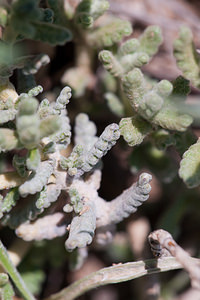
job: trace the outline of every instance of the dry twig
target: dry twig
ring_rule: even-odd
[[[100,286],[122,282],[134,279],[149,274],[168,271],[178,269],[183,267],[175,258],[170,257],[166,257],[161,259],[153,259],[142,261],[128,263],[112,266],[113,267],[104,268],[85,277],[77,281],[69,286],[70,287],[65,288],[58,293],[51,296],[44,300],[56,300],[60,299],[65,300],[71,300],[75,299],[87,291]],[[200,260],[198,259],[191,258],[192,263],[200,262]]]
[[[195,262],[188,253],[184,250],[176,243],[171,235],[171,234],[164,230],[160,229],[153,232],[148,237],[150,245],[154,255],[158,257],[160,257],[163,255],[163,251],[167,250],[169,254],[175,257],[176,259],[189,274],[191,279],[191,284],[193,288],[200,290],[200,264]],[[166,256],[166,251],[165,254]]]

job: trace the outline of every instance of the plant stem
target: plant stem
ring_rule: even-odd
[[[9,275],[12,280],[21,294],[22,294],[23,298],[27,300],[35,300],[35,299],[31,293],[30,293],[20,275],[8,256],[7,251],[2,242],[0,240],[0,263],[1,263],[3,267]]]
[[[175,258],[171,257],[167,257],[160,259],[149,259],[149,260],[120,264],[110,267],[104,268],[85,277],[79,280],[72,284],[68,287],[53,295],[43,300],[72,300],[81,295],[85,292],[97,287],[109,284],[113,284],[130,280],[150,274],[155,273],[163,272],[177,269],[182,268],[181,263],[177,262]],[[199,262],[200,259],[192,259]]]

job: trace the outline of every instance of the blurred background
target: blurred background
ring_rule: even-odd
[[[66,237],[48,241],[28,243],[19,240],[11,229],[2,227],[0,232],[2,240],[7,247],[21,247],[28,250],[18,268],[30,288],[40,299],[58,291],[62,288],[96,270],[116,263],[133,261],[152,257],[147,240],[148,234],[153,230],[161,228],[170,232],[178,243],[193,256],[200,257],[200,188],[188,189],[178,176],[178,168],[181,157],[172,145],[165,151],[158,149],[147,140],[139,146],[132,148],[121,138],[114,148],[103,159],[103,169],[100,196],[108,201],[114,198],[131,185],[133,181],[137,179],[139,174],[144,171],[149,172],[153,175],[152,188],[149,200],[134,214],[117,226],[117,231],[112,243],[103,248],[97,248],[91,243],[86,261],[79,270],[74,270],[73,260],[76,256],[76,251],[68,254],[64,247]],[[143,72],[151,78],[160,80],[164,79],[173,80],[182,73],[177,67],[173,53],[173,42],[178,35],[179,28],[182,24],[189,26],[193,33],[196,47],[200,49],[200,2],[195,0],[110,0],[110,8],[108,13],[130,21],[133,27],[132,37],[138,37],[148,25],[159,25],[163,31],[164,41],[159,50],[151,62],[142,68]],[[154,300],[158,299],[195,300],[190,293],[190,285],[189,278],[186,272],[182,270],[153,275],[127,282],[98,288],[78,298],[84,300]],[[69,84],[67,72],[77,64],[77,47],[74,41],[70,42],[63,46],[52,47],[47,44],[26,40],[23,45],[23,52],[35,54],[44,53],[49,55],[51,62],[37,73],[36,82],[44,87],[44,92],[41,97],[46,97],[50,100],[54,100],[64,85]],[[103,95],[104,91],[104,84],[102,80],[103,67],[99,61],[96,52],[85,89],[83,92],[79,81],[80,90],[73,90],[73,96],[67,108],[73,126],[75,116],[80,112],[88,113],[90,119],[96,123],[99,135],[108,124],[121,120],[110,112]],[[187,101],[193,101],[198,104],[200,100],[200,91],[191,86],[191,92]],[[1,173],[9,164],[9,156],[6,160],[2,157]],[[192,128],[194,135],[199,136],[200,129],[197,122]],[[18,88],[15,71],[10,81]],[[67,0],[76,7],[79,0]],[[98,20],[99,24],[104,23],[104,16]]]

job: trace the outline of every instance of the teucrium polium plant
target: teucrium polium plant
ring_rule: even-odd
[[[3,163],[0,179],[0,221],[2,226],[10,226],[18,237],[26,241],[37,241],[50,240],[61,236],[65,236],[65,247],[68,252],[75,250],[79,267],[85,256],[82,250],[92,243],[102,247],[111,242],[115,229],[115,225],[135,212],[140,205],[148,199],[151,188],[150,183],[152,176],[145,172],[138,174],[136,182],[111,201],[107,201],[98,194],[101,182],[102,170],[102,159],[117,142],[121,135],[130,147],[147,143],[147,149],[164,157],[169,146],[175,146],[182,157],[180,164],[179,174],[188,187],[197,187],[200,182],[199,158],[200,154],[200,145],[189,128],[193,120],[191,115],[186,113],[187,109],[186,98],[190,91],[189,83],[199,88],[200,76],[199,58],[195,51],[190,30],[184,27],[180,31],[180,35],[174,44],[174,55],[183,74],[171,82],[165,79],[158,81],[149,79],[140,68],[148,63],[157,52],[163,40],[161,29],[157,26],[149,26],[139,38],[127,38],[132,32],[132,27],[129,22],[105,13],[109,7],[109,2],[105,0],[83,0],[74,5],[73,1],[53,0],[42,1],[28,0],[4,1],[0,4],[0,152],[3,159],[9,158],[9,168]],[[75,46],[75,65],[65,71],[61,80],[63,85],[57,98],[50,100],[43,96],[43,87],[36,84],[35,75],[39,69],[51,61],[47,54],[24,54],[22,50],[27,40],[40,41],[52,46],[63,45],[73,39]],[[98,137],[95,122],[90,120],[88,114],[83,112],[77,114],[72,129],[69,114],[71,97],[83,97],[91,87],[96,75],[94,69],[97,55],[102,66],[100,80],[108,106],[119,121],[107,125]],[[5,247],[0,243],[0,261],[5,271],[0,274],[0,294],[3,300],[14,295],[13,283],[25,299],[34,299],[10,260]]]

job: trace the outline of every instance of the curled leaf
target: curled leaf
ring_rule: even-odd
[[[142,143],[142,142],[147,135],[152,129],[151,125],[145,120],[143,119],[139,116],[133,116],[135,117],[125,118],[121,119],[119,126],[121,135],[122,135],[129,146],[134,146]]]

